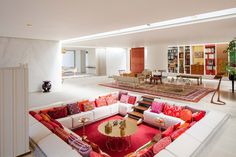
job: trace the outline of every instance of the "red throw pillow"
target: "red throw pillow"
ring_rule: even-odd
[[[56,119],[63,118],[67,116],[68,115],[67,108],[66,106],[62,107],[57,107],[53,108],[53,110],[48,111],[48,115],[53,118]]]
[[[40,113],[40,114],[44,121],[49,122],[51,121],[51,117],[47,114],[43,113]]]
[[[53,126],[48,122],[44,121],[42,121],[40,122],[50,130],[53,132],[55,131]]]
[[[29,111],[29,114],[34,117],[35,114],[38,114],[34,111]]]
[[[39,121],[42,121],[43,119],[41,115],[39,114],[35,114],[34,117],[36,119]]]
[[[104,99],[108,97],[111,97],[113,95],[111,94],[107,94],[109,95],[99,96],[99,98],[104,98]]]
[[[188,109],[183,109],[180,113],[180,118],[183,120],[187,122],[191,122],[192,120],[192,111]]]
[[[181,124],[181,122],[178,123],[174,125],[174,130],[176,130]]]
[[[129,96],[128,99],[128,103],[134,105],[136,101],[136,96]]]
[[[52,121],[51,121],[47,123],[51,124],[54,128],[61,127],[59,125]]]
[[[205,115],[205,111],[199,111],[201,112],[197,112],[192,115],[194,121],[198,121],[202,119]]]
[[[169,126],[166,130],[162,132],[162,137],[166,137],[171,135],[174,131],[174,126]]]
[[[78,101],[78,105],[80,109],[80,111],[84,111],[83,104],[89,102],[89,100],[84,100],[79,102]]]
[[[70,133],[67,132],[63,129],[59,127],[57,128],[55,128],[55,134],[63,140],[68,143],[68,140],[70,136]]]
[[[155,144],[154,143],[153,149],[153,153],[156,154],[158,153],[166,147],[172,142],[171,139],[171,138],[172,137],[168,136],[163,138],[162,139]]]
[[[174,106],[167,104],[165,104],[163,113],[167,115],[175,117],[180,118],[180,112],[182,111],[183,107],[182,106],[178,106],[172,105]]]
[[[56,120],[51,118],[51,121],[57,124],[60,128],[64,129],[64,128],[61,123]]]
[[[181,134],[185,132],[188,128],[181,128],[179,129],[178,129],[171,134],[171,138],[173,141],[178,138]]]
[[[96,108],[97,107],[106,106],[106,104],[107,106],[106,99],[102,98],[97,98],[99,99],[95,99]]]

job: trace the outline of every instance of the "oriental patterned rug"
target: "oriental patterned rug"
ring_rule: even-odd
[[[209,93],[214,91],[214,89],[201,86],[193,85],[182,85],[166,83],[155,85],[157,84],[147,84],[149,83],[139,85],[138,87],[125,86],[119,85],[114,82],[110,82],[112,83],[105,83],[99,84],[99,85],[107,87],[125,90],[142,93],[147,94],[164,97],[170,98],[187,101],[193,102],[197,102],[199,101]]]

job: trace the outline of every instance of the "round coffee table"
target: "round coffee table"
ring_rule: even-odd
[[[127,150],[130,146],[131,148],[131,136],[135,133],[137,129],[137,125],[136,123],[129,120],[125,120],[126,122],[126,126],[122,131],[120,128],[120,122],[123,120],[110,120],[102,123],[98,126],[98,130],[102,135],[106,136],[106,144],[107,148],[113,151],[120,151]],[[112,128],[110,132],[105,131],[105,127],[108,123],[112,125]],[[116,121],[119,123],[116,125],[114,125],[113,122]]]

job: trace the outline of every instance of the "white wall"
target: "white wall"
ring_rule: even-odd
[[[62,66],[65,67],[74,67],[75,65],[75,51],[66,51],[66,53],[62,54]]]
[[[106,71],[108,76],[117,75],[119,74],[119,70],[127,70],[127,64],[126,66],[127,60],[127,49],[121,48],[106,48]]]
[[[60,42],[56,41],[36,40],[27,39],[15,38],[0,37],[0,67],[10,67],[17,66],[20,64],[28,64],[29,70],[29,92],[41,91],[42,80],[50,80],[52,83],[52,91],[56,91],[61,89],[61,60],[62,62]]]
[[[145,65],[145,69],[158,70],[167,70],[168,66],[167,55],[167,44],[152,44],[154,45],[149,45],[145,46],[146,54]]]
[[[96,51],[96,71],[97,75],[106,75],[107,71],[106,73],[106,49],[104,48],[97,48]]]

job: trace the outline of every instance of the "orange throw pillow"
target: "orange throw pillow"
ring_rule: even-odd
[[[180,114],[180,118],[185,121],[187,122],[191,122],[192,120],[192,111],[188,109],[183,109]]]

